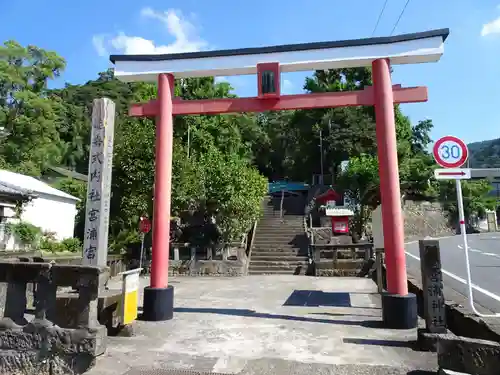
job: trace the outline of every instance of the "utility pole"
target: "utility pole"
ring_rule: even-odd
[[[321,127],[319,132],[320,136],[320,146],[319,144],[320,150],[320,165],[321,173],[320,184],[323,184],[323,178],[324,180],[323,172],[324,174],[323,157],[323,143],[322,130]]]
[[[190,154],[190,126],[188,123],[187,136],[187,157],[189,160]]]

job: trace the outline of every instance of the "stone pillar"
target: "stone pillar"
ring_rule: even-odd
[[[443,285],[439,244],[439,240],[419,240],[419,246],[421,269],[421,276],[422,280],[424,309],[423,313],[426,327],[418,331],[418,340],[420,347],[424,350],[430,350],[435,351],[437,342],[437,334],[443,334],[447,332],[446,323],[445,301],[443,291]]]
[[[114,139],[115,104],[108,98],[94,100],[93,104],[90,155],[89,160],[87,194],[85,230],[84,236],[83,265],[94,265],[105,267],[107,263],[110,197],[111,189],[113,145]]]

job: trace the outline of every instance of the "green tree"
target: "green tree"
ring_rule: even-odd
[[[58,126],[59,113],[63,110],[62,103],[48,97],[46,88],[48,80],[57,77],[65,67],[65,61],[54,52],[44,50],[32,45],[25,47],[14,41],[7,41],[0,48],[0,128],[3,134],[0,152],[0,164],[12,170],[31,175],[38,176],[47,166],[58,163],[61,157],[61,143]]]
[[[217,149],[213,148],[206,153],[200,155],[199,163],[203,170],[204,189],[203,208],[208,214],[213,214],[225,241],[237,240],[242,234],[247,233],[254,221],[260,217],[262,199],[267,193],[267,180],[261,175],[243,159],[236,154],[224,154]]]
[[[340,175],[337,181],[338,188],[343,191],[347,202],[350,207],[354,212],[352,232],[359,238],[363,236],[365,229],[366,223],[370,216],[373,209],[377,207],[380,203],[380,194],[379,190],[380,182],[378,168],[378,161],[374,156],[363,154],[358,157],[351,158],[346,168]]]
[[[489,181],[485,180],[479,180],[477,181],[462,181],[462,190],[464,210],[464,214],[466,222],[470,223],[471,219],[475,216],[479,218],[484,218],[486,215],[486,210],[494,210],[496,207],[496,202],[494,198],[488,196],[488,194],[491,190],[491,185]],[[443,203],[445,210],[448,211],[450,220],[452,225],[456,227],[458,220],[458,214],[457,199],[455,181],[450,180],[437,182],[439,194],[439,200]]]

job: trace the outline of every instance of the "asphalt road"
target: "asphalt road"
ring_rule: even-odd
[[[496,313],[500,313],[500,233],[468,234],[469,257],[471,268],[471,275],[474,293],[473,293],[476,303]],[[440,245],[442,269],[443,273],[444,284],[464,295],[468,295],[465,257],[462,237],[460,235],[439,239]],[[412,272],[420,272],[420,268],[418,242],[411,242],[406,244],[407,263],[408,269]]]

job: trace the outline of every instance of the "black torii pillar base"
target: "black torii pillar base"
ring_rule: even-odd
[[[173,319],[174,305],[174,287],[170,285],[165,288],[154,288],[149,286],[144,288],[143,309],[142,320],[149,321],[164,321]]]
[[[416,328],[418,323],[417,302],[417,298],[415,294],[409,293],[405,296],[384,292],[381,294],[382,300],[382,315],[384,328],[395,329],[409,329]]]

